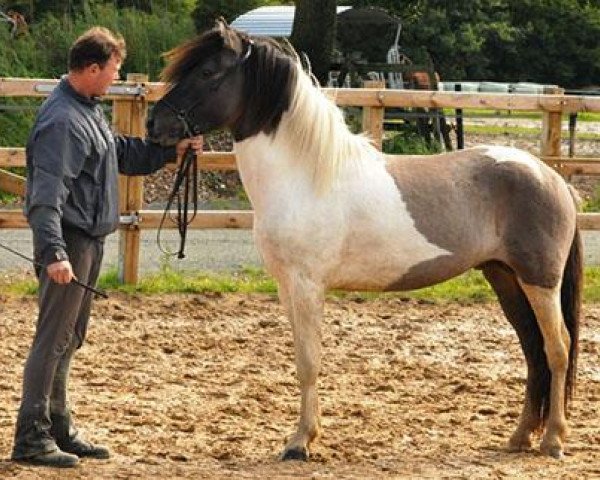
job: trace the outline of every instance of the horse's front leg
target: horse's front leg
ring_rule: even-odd
[[[324,287],[313,280],[298,275],[288,281],[280,282],[280,299],[287,309],[293,332],[297,373],[301,390],[301,407],[299,423],[296,432],[287,443],[281,456],[281,460],[307,460],[309,456],[309,445],[319,434],[320,427],[318,397],[316,384],[321,362],[321,321],[324,305]]]

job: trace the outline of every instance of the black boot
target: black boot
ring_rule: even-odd
[[[66,468],[78,465],[78,456],[61,451],[50,434],[48,421],[28,419],[19,419],[15,436],[15,442],[12,453],[11,459],[18,462],[33,465]]]
[[[56,442],[57,446],[64,452],[75,455],[78,457],[83,457],[99,459],[107,459],[111,456],[107,447],[99,445],[95,445],[85,440],[79,435],[77,429],[73,426],[69,412],[65,415],[53,414],[50,415],[52,425],[49,432]]]

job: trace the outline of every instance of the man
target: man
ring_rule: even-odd
[[[64,467],[76,466],[79,457],[109,458],[109,449],[91,443],[82,438],[73,425],[67,397],[67,387],[71,357],[84,341],[90,312],[92,295],[71,282],[73,278],[92,285],[97,281],[103,252],[104,237],[118,227],[118,172],[131,175],[148,174],[180,156],[189,145],[198,153],[202,148],[202,137],[183,140],[175,147],[164,148],[141,139],[116,135],[110,129],[98,101],[99,96],[106,94],[110,85],[118,76],[120,66],[125,57],[125,45],[123,39],[100,27],[94,27],[75,40],[69,52],[69,71],[42,106],[39,111],[27,145],[27,188],[25,212],[33,234],[35,260],[47,267],[37,270],[39,281],[39,314],[35,335],[24,370],[23,393],[17,421],[12,459],[31,464]]]

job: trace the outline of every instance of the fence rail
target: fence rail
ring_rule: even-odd
[[[583,112],[600,112],[600,97],[575,95],[566,95],[560,90],[541,95],[391,90],[385,90],[379,82],[366,82],[363,89],[324,89],[325,93],[340,106],[363,107],[363,130],[369,134],[381,149],[383,135],[384,109],[393,107],[439,109],[443,108],[462,109],[480,109],[542,111],[542,129],[540,146],[541,158],[563,175],[600,175],[600,158],[570,158],[561,156],[561,137],[562,115]],[[127,283],[137,283],[138,267],[140,230],[158,228],[162,212],[142,210],[143,183],[141,177],[121,177],[120,182],[120,208],[121,212],[119,269],[121,280]],[[164,94],[164,84],[147,81],[144,75],[131,74],[126,82],[114,84],[105,99],[113,103],[113,126],[123,134],[142,135],[149,103],[157,100]],[[254,214],[250,211],[200,211],[190,228],[251,228]],[[0,78],[0,97],[46,97],[57,84],[59,80]],[[23,195],[25,186],[23,178],[1,169],[9,167],[25,167],[24,148],[0,147],[0,190]],[[201,170],[236,170],[235,152],[207,152],[196,160]],[[27,222],[20,211],[0,210],[0,228],[27,228]],[[600,214],[578,214],[578,225],[584,230],[600,230]],[[174,224],[166,221],[165,228],[175,228]]]

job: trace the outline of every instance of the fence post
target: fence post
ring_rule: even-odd
[[[561,157],[561,139],[562,111],[544,111],[542,115],[542,131],[540,152],[542,157]],[[546,87],[544,90],[544,94],[564,94],[564,89],[557,87]]]
[[[140,241],[140,228],[134,224],[119,227],[119,244],[118,275],[120,283],[135,284],[138,280]],[[141,97],[134,100],[115,100],[113,104],[113,122],[117,131],[125,135],[144,136],[146,119],[148,111],[148,102]],[[121,175],[119,179],[119,209],[121,215],[129,215],[136,214],[142,208],[143,198],[143,176],[125,176]],[[148,76],[144,74],[127,74],[127,82],[143,83],[148,81]]]
[[[384,107],[363,107],[362,118],[362,130],[371,138],[374,145],[380,150],[382,150],[384,127]],[[364,81],[363,88],[368,88],[385,89],[385,81]]]

